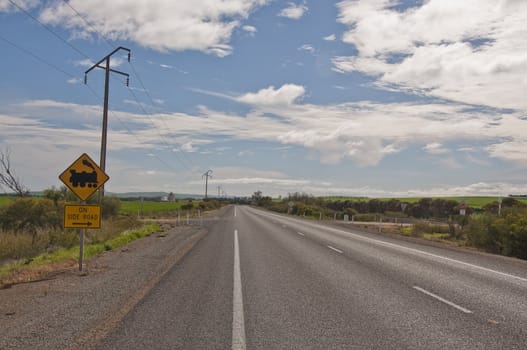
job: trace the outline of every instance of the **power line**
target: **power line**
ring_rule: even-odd
[[[53,64],[39,56],[22,47],[11,41],[1,35],[0,34],[0,39],[4,41],[17,49],[22,52],[30,56],[53,69],[73,79],[78,79],[78,78]]]
[[[168,143],[165,138],[162,134],[159,129],[155,124],[150,114],[146,111],[134,92],[133,91],[129,86],[128,89],[131,94],[136,102],[138,106],[148,118],[151,124],[156,130],[162,141],[169,149],[172,148]],[[176,158],[186,169],[190,171],[191,169],[181,160],[177,154],[175,154]]]
[[[74,8],[68,0],[62,0],[74,13],[106,42],[111,48],[112,46],[108,39],[88,21],[85,17],[81,15],[79,11]],[[143,80],[136,69],[135,70],[135,65],[131,62],[129,62],[133,73],[149,100],[154,110],[155,108],[155,102],[149,91],[143,82]],[[145,115],[150,115],[143,107],[136,96],[131,89],[129,89],[139,106],[143,111]],[[186,161],[193,165],[193,161],[187,156],[185,152],[181,152]],[[171,128],[167,125],[166,121],[162,118],[160,118],[165,127],[168,131],[172,132]],[[181,164],[186,168],[190,170],[187,165],[183,163],[177,155],[175,156]],[[163,142],[170,148],[165,139],[158,130],[158,132]],[[157,129],[154,123],[151,124]]]
[[[110,48],[113,48],[113,46],[105,36],[99,31],[83,16],[71,5],[69,1],[65,0],[62,1],[80,18],[95,32],[107,43]]]
[[[48,26],[32,15],[29,12],[12,0],[8,0],[10,3],[45,29],[50,33],[69,47],[85,58],[91,60],[89,56],[76,47],[61,36]],[[76,79],[78,78],[66,72],[38,56],[22,48],[8,40],[2,37],[5,41],[23,52],[31,56],[54,69],[72,78]],[[110,47],[112,46],[108,40],[98,31],[70,4],[66,1],[64,1],[70,8],[78,16],[101,36]],[[151,96],[148,92],[134,67],[132,65],[132,69],[138,80],[152,102],[154,104]],[[156,155],[152,153],[156,158],[168,167],[174,169],[162,160]],[[119,122],[132,134],[131,130],[125,125],[123,121],[118,118]],[[179,162],[188,170],[192,170],[185,164],[176,156]],[[133,92],[129,88],[141,108],[142,106]],[[91,87],[90,86],[91,93],[95,93]],[[165,144],[169,147],[168,143],[164,140]],[[146,111],[143,112],[148,115]]]
[[[121,118],[111,110],[109,111],[112,116],[112,118],[114,118],[119,121],[129,134],[135,137],[137,141],[141,144],[146,144],[145,142],[140,139],[138,135],[131,130]],[[151,155],[158,160],[163,164],[169,169],[173,171],[177,171],[177,170],[166,162],[161,159],[158,155],[151,151]],[[86,84],[85,85],[92,93],[97,99],[102,101],[102,99],[90,85]]]
[[[8,39],[0,35],[0,39],[12,46],[21,52],[48,66],[53,69],[60,73],[65,75],[73,79],[79,79],[79,78],[54,65],[45,59],[32,52],[31,51],[20,46]],[[137,134],[136,134],[128,127],[124,121],[111,111],[110,112],[115,119],[119,121],[129,134],[136,138],[137,142],[141,144],[147,144],[139,138]],[[169,169],[173,171],[178,171],[163,160],[156,154],[153,152],[150,154]],[[103,100],[89,84],[85,84],[89,91],[94,95],[97,100]]]
[[[49,32],[64,43],[74,50],[82,56],[88,59],[90,59],[90,57],[63,38],[48,26],[32,15],[29,12],[12,0],[8,0],[12,5],[16,7],[25,14],[39,24]]]
[[[147,88],[145,86],[139,74],[132,63],[131,61],[130,64],[133,73],[139,82],[145,93],[148,97],[150,101],[153,108],[155,109],[155,103]],[[182,152],[183,157],[192,165],[194,165],[192,159],[187,156],[185,152]],[[166,121],[162,118],[160,118],[165,127],[168,131],[173,132],[170,127],[166,124]]]

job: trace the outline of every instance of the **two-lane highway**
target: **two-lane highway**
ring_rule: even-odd
[[[527,263],[520,261],[471,252],[431,247],[375,235],[362,234],[241,206],[231,206],[220,218],[207,222],[209,233],[147,296],[100,345],[101,349],[129,348],[134,349],[458,349],[525,349],[527,342]]]

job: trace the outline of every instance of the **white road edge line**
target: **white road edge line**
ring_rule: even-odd
[[[435,294],[417,286],[413,286],[414,289],[418,291],[436,299],[459,310],[467,314],[469,314],[473,313],[473,312],[467,309],[447,300]]]
[[[332,249],[332,250],[341,254],[343,253],[343,251],[334,247],[333,247],[329,245],[326,246],[331,249]]]
[[[527,278],[522,277],[484,267],[454,259],[427,252],[412,248],[407,247],[392,243],[382,241],[375,239],[362,236],[351,232],[320,225],[309,223],[302,222],[303,224],[333,232],[341,233],[352,236],[364,241],[372,242],[377,244],[395,248],[400,249],[419,254],[436,258],[455,263],[463,265],[476,269],[492,273],[506,277],[522,281],[523,282],[527,282]],[[276,216],[280,217],[279,215],[271,214],[266,215],[272,216]],[[295,219],[286,218],[293,221]]]
[[[301,236],[305,236],[305,234],[301,232],[297,232],[297,234]]]
[[[234,269],[233,273],[234,277],[233,296],[233,312],[232,335],[232,350],[245,350],[246,348],[244,320],[243,302],[241,281],[241,277],[239,253],[238,231],[234,230]]]

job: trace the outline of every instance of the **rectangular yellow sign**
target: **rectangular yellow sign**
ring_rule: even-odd
[[[98,229],[101,227],[101,205],[64,205],[64,228],[75,228]]]

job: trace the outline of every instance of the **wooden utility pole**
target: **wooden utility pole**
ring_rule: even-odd
[[[104,101],[103,112],[102,135],[101,141],[100,162],[99,167],[105,172],[106,155],[107,137],[108,112],[109,90],[109,82],[110,72],[116,73],[127,77],[126,84],[128,87],[129,81],[129,74],[116,70],[110,68],[110,57],[119,51],[123,50],[128,52],[128,62],[130,62],[131,53],[130,49],[123,47],[119,47],[95,64],[85,72],[85,77],[84,81],[87,85],[87,74],[95,68],[100,68],[105,70],[105,84]],[[104,196],[104,186],[102,186],[100,190],[100,201]],[[100,65],[105,62],[104,66]]]
[[[208,181],[209,177],[212,178],[212,170],[209,170],[203,174],[202,177],[203,178],[204,176],[206,180],[205,187],[205,199],[209,198],[208,197]]]

